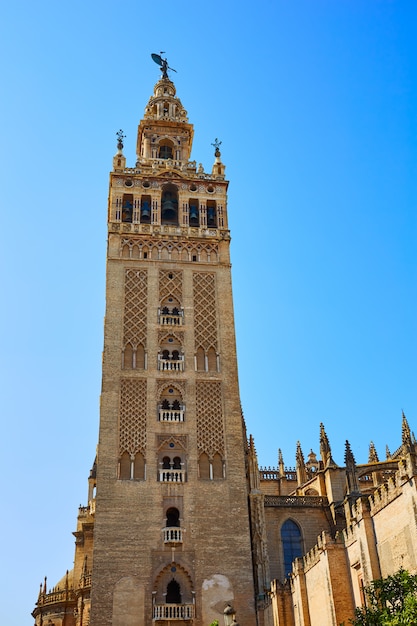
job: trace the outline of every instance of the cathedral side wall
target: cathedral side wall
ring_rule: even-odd
[[[281,535],[281,530],[282,526],[286,520],[290,519],[297,523],[301,531],[303,546],[303,554],[309,551],[317,542],[317,538],[323,531],[323,529],[330,530],[328,521],[324,509],[321,507],[314,508],[310,507],[271,507],[265,507],[265,517],[271,578],[282,581],[285,577],[284,566],[284,559]]]
[[[392,574],[402,567],[413,573],[417,573],[417,496],[415,478],[403,484],[396,497],[380,508],[376,507],[371,511],[375,532],[382,576],[384,577]]]
[[[304,561],[304,572],[299,565],[294,565],[292,582],[294,611],[296,618],[296,623],[305,626],[334,626],[348,621],[353,615],[354,607],[353,598],[344,545],[325,539],[323,544],[315,549]],[[305,592],[303,593],[303,578],[305,578]]]

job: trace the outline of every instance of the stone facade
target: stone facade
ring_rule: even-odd
[[[235,610],[241,626],[335,626],[348,621],[363,600],[363,584],[404,567],[417,572],[417,541],[416,442],[403,415],[401,447],[381,462],[372,444],[367,464],[357,465],[347,441],[344,467],[336,466],[323,424],[320,428],[320,459],[311,451],[306,460],[298,443],[295,468],[287,469],[280,453],[278,468],[259,468],[253,438],[247,439],[239,399],[229,252],[230,237],[227,221],[227,182],[217,139],[213,167],[208,174],[190,158],[194,130],[163,65],[163,75],[157,83],[138,128],[136,166],[126,167],[122,132],[118,132],[118,148],[110,174],[106,298],[100,427],[98,453],[88,481],[88,506],[80,508],[75,534],[75,566],[50,590],[44,581],[33,614],[36,626],[134,626],[182,624],[208,626],[215,620],[233,626]]]

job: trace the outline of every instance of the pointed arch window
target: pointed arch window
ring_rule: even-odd
[[[167,604],[181,604],[182,602],[181,590],[179,584],[176,580],[172,579],[167,586],[166,601]]]
[[[288,518],[281,528],[281,537],[283,549],[284,561],[284,576],[287,577],[292,570],[292,563],[294,559],[302,556],[302,540],[301,531],[298,525],[292,520]]]

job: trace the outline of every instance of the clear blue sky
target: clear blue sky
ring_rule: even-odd
[[[17,1],[3,6],[0,34],[2,148],[0,173],[2,206],[1,253],[3,304],[1,311],[2,446],[1,450],[3,513],[1,521],[3,548],[0,588],[8,626],[29,626],[39,584],[46,573],[52,587],[71,566],[77,506],[86,503],[87,479],[97,440],[103,322],[108,174],[116,147],[115,132],[123,127],[128,165],[134,165],[137,126],[159,73],[149,54],[166,50],[178,93],[195,127],[193,157],[209,170],[213,162],[212,141],[220,137],[230,185],[229,199],[236,323],[242,403],[249,431],[254,435],[261,465],[276,465],[277,449],[282,448],[286,465],[293,466],[296,441],[300,440],[305,454],[318,448],[319,422],[324,421],[336,462],[342,465],[345,439],[349,439],[357,462],[366,462],[371,439],[384,459],[386,443],[393,452],[401,443],[401,409],[407,414],[412,430],[417,428],[416,400],[417,68],[417,3],[413,0],[260,0],[256,2],[193,3],[83,2],[62,3]]]

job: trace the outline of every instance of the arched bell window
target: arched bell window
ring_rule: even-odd
[[[213,200],[208,200],[207,203],[207,226],[212,228],[216,228],[217,226],[216,213],[216,202]]]
[[[191,226],[198,227],[200,222],[199,215],[199,203],[198,199],[190,199],[189,202],[189,225]]]
[[[161,159],[172,159],[173,157],[173,148],[172,143],[167,140],[165,140],[160,143],[159,148],[158,157]]]
[[[140,222],[143,223],[150,223],[151,221],[151,197],[148,195],[144,195],[141,197],[140,212]]]
[[[161,206],[161,224],[169,224],[178,225],[178,193],[177,188],[173,185],[170,184],[165,186],[162,191]]]
[[[125,222],[130,223],[132,222],[133,212],[133,195],[131,194],[123,194],[122,209],[122,221]]]

